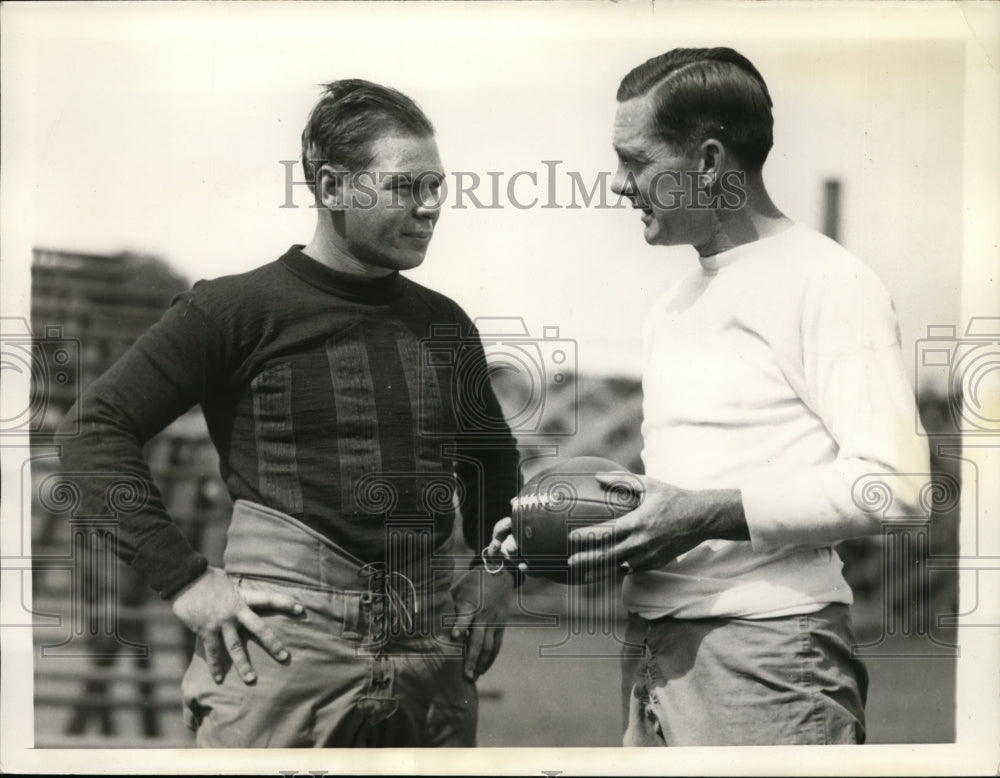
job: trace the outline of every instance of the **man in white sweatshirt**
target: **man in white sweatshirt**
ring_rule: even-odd
[[[610,559],[627,571],[622,595],[630,616],[628,641],[646,646],[642,658],[622,660],[626,744],[697,745],[863,743],[866,670],[853,655],[847,606],[853,601],[834,543],[879,531],[886,507],[869,500],[872,485],[890,495],[892,515],[921,515],[920,492],[929,471],[927,445],[916,433],[914,396],[902,364],[897,321],[889,294],[871,270],[837,244],[780,213],[765,190],[761,169],[772,144],[771,98],[760,72],[732,49],[675,49],[635,68],[621,82],[612,141],[620,163],[611,189],[641,210],[646,242],[664,246],[691,245],[698,251],[698,265],[651,308],[643,331],[645,502],[626,517],[572,533],[577,552],[569,563],[598,571]],[[496,528],[494,549],[517,553],[505,521]]]

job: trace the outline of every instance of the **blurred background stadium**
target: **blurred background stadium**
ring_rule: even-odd
[[[130,570],[109,555],[105,543],[114,531],[114,517],[76,517],[58,492],[58,461],[52,454],[51,433],[80,390],[107,368],[189,283],[160,258],[137,254],[100,255],[37,249],[32,266],[32,330],[50,344],[38,350],[40,377],[52,391],[36,393],[31,411],[36,455],[31,459],[36,746],[164,747],[191,743],[181,721],[179,681],[193,646],[192,638],[167,607]],[[954,632],[940,621],[957,610],[957,572],[931,569],[930,559],[957,554],[958,500],[944,500],[929,522],[895,523],[886,537],[845,542],[839,549],[857,599],[853,611],[859,646],[871,672],[870,735],[872,742],[948,742],[954,738]],[[618,652],[623,630],[615,583],[576,589],[531,578],[521,591],[519,606],[496,668],[482,679],[481,744],[496,746],[616,746],[619,731]],[[547,456],[602,455],[640,473],[641,386],[633,377],[543,374],[536,352],[515,346],[493,351],[494,384],[510,417],[532,420],[531,434],[520,442],[527,458],[526,475]],[[221,560],[230,506],[201,417],[197,409],[179,419],[148,444],[147,455],[170,512],[193,543],[216,564]],[[928,430],[957,445],[949,396],[929,394],[921,397],[921,415]],[[79,343],[79,367],[55,381],[52,343]],[[956,493],[959,474],[953,460],[935,457],[932,465],[943,492]],[[912,705],[917,690],[922,704]]]

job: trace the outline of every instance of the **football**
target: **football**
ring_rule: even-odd
[[[632,511],[642,503],[643,493],[641,481],[618,463],[599,457],[586,456],[567,459],[537,474],[528,481],[511,504],[512,530],[520,555],[527,564],[527,574],[567,584],[578,584],[580,576],[571,576],[567,564],[569,553],[568,534],[576,528],[617,518]],[[598,473],[616,473],[616,483],[603,486],[594,476]]]

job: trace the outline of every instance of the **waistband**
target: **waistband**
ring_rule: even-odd
[[[386,581],[393,587],[411,591],[414,596],[438,593],[449,588],[453,574],[450,558],[452,540],[424,555],[411,551],[409,558],[372,563],[366,563],[294,517],[260,504],[242,499],[235,501],[224,556],[224,568],[229,574],[275,580],[312,589],[335,591],[370,591],[373,587],[381,589]],[[419,549],[419,544],[415,542],[410,546]]]
[[[673,615],[655,616],[647,616],[634,612],[628,612],[629,623],[648,628],[665,625],[697,625],[702,626],[716,624],[721,625],[733,622],[743,622],[761,624],[790,622],[804,616],[824,620],[849,622],[849,606],[842,603],[820,603],[789,614],[763,617],[737,616],[679,617]]]

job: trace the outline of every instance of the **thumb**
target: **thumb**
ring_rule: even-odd
[[[512,521],[511,517],[504,517],[497,522],[494,526],[492,536],[493,540],[502,540],[511,534],[512,530]]]
[[[613,472],[596,473],[595,478],[607,495],[617,503],[621,503],[620,507],[633,509],[641,504],[643,496],[648,489],[643,477],[627,471],[621,471]]]
[[[636,481],[636,477],[633,473],[626,471],[613,471],[609,472],[594,473],[596,480],[604,486],[615,485],[620,485],[624,483],[630,484]]]

